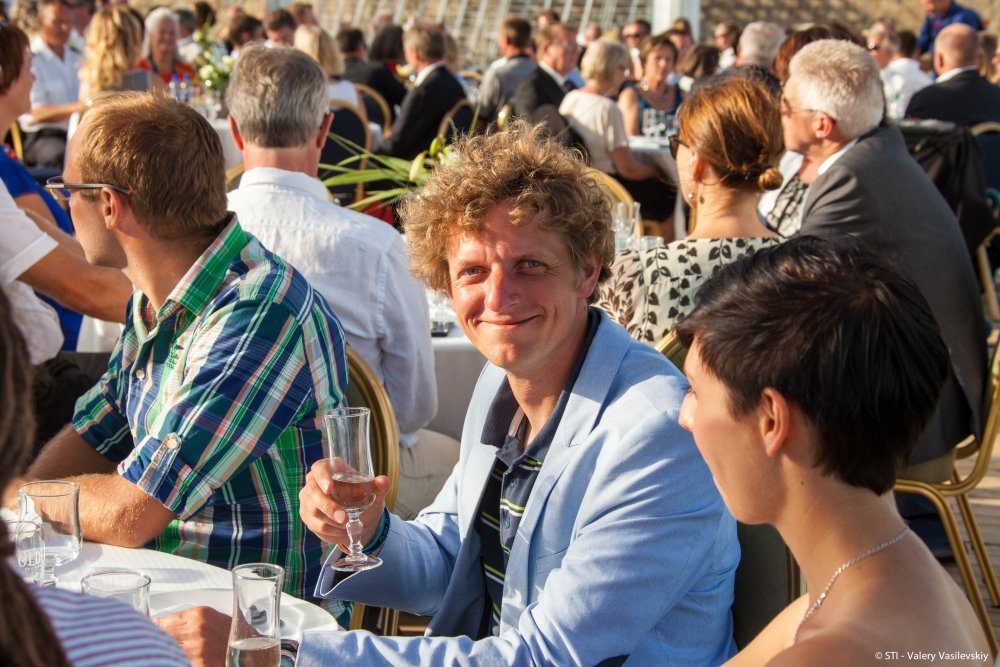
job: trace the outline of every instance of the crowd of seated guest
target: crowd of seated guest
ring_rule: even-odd
[[[496,59],[473,96],[456,40],[443,26],[376,16],[370,52],[362,29],[344,24],[334,40],[306,2],[270,11],[263,21],[232,5],[214,30],[211,7],[85,10],[64,0],[39,0],[33,39],[9,22],[0,23],[0,126],[24,129],[24,164],[9,150],[0,156],[0,343],[0,487],[7,508],[26,479],[70,479],[80,484],[83,538],[114,545],[153,548],[224,567],[260,560],[287,567],[285,592],[323,604],[346,627],[352,601],[430,616],[427,636],[402,639],[343,632],[307,637],[298,652],[301,665],[348,659],[392,662],[721,664],[858,662],[891,639],[913,650],[989,652],[969,605],[932,558],[938,554],[921,506],[889,495],[897,475],[936,483],[951,478],[957,443],[983,431],[987,341],[979,289],[956,215],[907,150],[896,122],[903,116],[973,124],[996,117],[1000,94],[981,71],[986,56],[975,13],[948,0],[928,0],[921,42],[938,81],[918,72],[913,36],[881,20],[862,37],[836,22],[788,32],[776,23],[719,24],[711,47],[682,19],[658,35],[643,18],[585,38],[552,12],[500,21]],[[368,361],[389,395],[399,429],[400,472],[394,514],[385,508],[389,479],[375,478],[376,500],[364,516],[364,552],[381,556],[383,567],[346,578],[324,566],[348,541],[345,511],[333,501],[317,414],[345,402],[347,343]],[[432,145],[445,114],[467,98],[484,113],[395,207],[400,229],[337,205],[317,175],[335,99],[366,109],[355,82],[372,87],[389,104],[388,133],[377,152],[412,161]],[[737,655],[731,609],[739,553],[734,520],[774,524],[802,567],[810,590]],[[425,288],[447,295],[465,337],[488,361],[470,401],[461,443],[427,430],[438,403]],[[232,140],[243,155],[243,177],[228,194],[219,131],[181,100],[152,92],[196,77],[205,47],[236,58],[226,98]],[[12,612],[39,620],[39,632],[12,653],[29,663],[74,663],[73,617],[89,603],[75,596],[11,585]],[[589,167],[621,181],[648,219],[668,221],[678,196],[694,215],[687,238],[615,254],[611,204]],[[230,619],[202,608],[158,621],[195,661],[222,662]],[[81,314],[125,324],[118,343],[94,373],[72,349]],[[677,170],[675,183],[633,149],[647,108],[677,115],[677,132],[658,150]],[[134,630],[126,652],[168,643],[150,624],[109,607],[101,612]],[[690,349],[684,374],[649,347],[674,330]],[[157,655],[173,665],[180,655],[171,644]]]

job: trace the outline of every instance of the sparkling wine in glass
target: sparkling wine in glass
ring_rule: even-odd
[[[333,564],[333,570],[355,572],[366,570],[381,565],[382,560],[364,554],[360,539],[363,528],[360,516],[375,500],[373,467],[371,461],[369,436],[370,414],[369,408],[338,408],[325,412],[324,423],[332,471],[331,498],[343,508],[349,518],[345,528],[350,539],[350,552]]]

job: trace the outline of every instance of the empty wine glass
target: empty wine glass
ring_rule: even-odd
[[[148,617],[149,613],[149,588],[151,581],[150,577],[142,573],[126,569],[108,569],[95,571],[85,576],[81,581],[81,592],[97,597],[113,598],[122,602]]]
[[[7,526],[15,547],[16,560],[23,579],[44,586],[54,585],[54,578],[50,581],[46,581],[45,576],[44,558],[45,550],[42,525],[31,521],[14,521]]]
[[[280,602],[284,571],[280,566],[263,563],[253,563],[239,566],[233,569],[233,614],[228,644],[227,667],[278,667],[281,657]]]
[[[349,519],[345,528],[350,540],[350,553],[334,563],[331,568],[339,571],[356,572],[381,566],[382,560],[363,554],[360,538],[363,528],[360,516],[375,500],[373,467],[371,462],[369,438],[370,409],[360,408],[336,408],[325,413],[325,428],[332,471],[331,498],[343,508]]]
[[[44,564],[46,572],[43,578],[43,585],[56,580],[51,574],[55,567],[71,562],[79,555],[82,544],[82,536],[79,517],[79,486],[73,482],[63,481],[37,481],[21,485],[18,490],[19,508],[19,520],[37,523],[42,527],[42,535],[44,543]]]

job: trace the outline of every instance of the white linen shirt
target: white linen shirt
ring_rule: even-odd
[[[52,358],[60,351],[63,339],[57,314],[50,306],[39,299],[28,285],[18,280],[19,276],[52,251],[58,244],[54,239],[43,232],[17,207],[7,188],[0,182],[0,283],[11,305],[13,318],[24,337],[32,364],[36,365]]]
[[[229,208],[236,213],[244,229],[302,273],[313,288],[325,297],[340,321],[347,340],[373,368],[387,390],[399,426],[401,447],[410,447],[418,441],[415,432],[426,425],[437,412],[437,395],[427,302],[424,289],[410,274],[402,236],[386,223],[329,202],[327,190],[318,179],[302,173],[272,168],[253,168],[244,174],[239,188],[229,193]]]
[[[890,62],[886,67],[881,70],[881,76],[890,119],[896,121],[901,120],[912,96],[918,91],[932,83],[932,79],[920,69],[919,63],[913,59],[899,58]]]
[[[31,40],[32,62],[31,66],[35,79],[30,95],[31,108],[46,105],[62,105],[77,101],[79,97],[79,79],[78,70],[82,59],[81,55],[67,44],[64,48],[64,58],[60,59],[45,43],[39,35]],[[54,128],[68,130],[69,119],[56,122],[36,123],[30,111],[18,118],[24,132],[34,132],[42,128]]]

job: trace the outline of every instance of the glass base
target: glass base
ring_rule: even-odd
[[[375,557],[365,556],[352,560],[349,556],[345,556],[329,566],[336,571],[347,572],[358,572],[372,569],[381,565],[382,563],[381,559]]]

